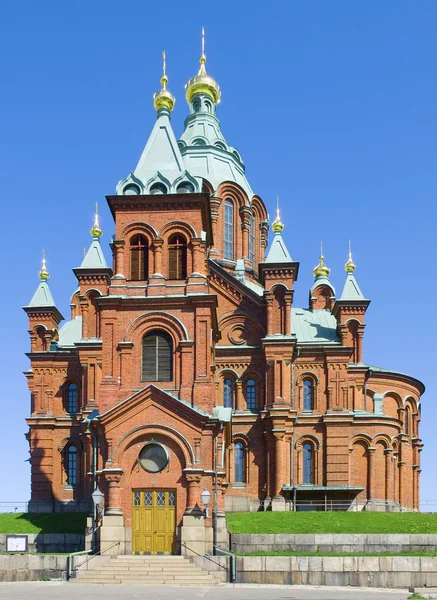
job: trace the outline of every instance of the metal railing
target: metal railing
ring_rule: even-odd
[[[236,556],[229,552],[222,550],[216,545],[216,555],[201,554],[185,543],[185,542],[181,542],[181,546],[200,557],[208,560],[212,563],[217,566],[221,569],[229,572],[230,583],[235,583],[236,569]],[[231,566],[230,570],[215,560],[214,561],[215,555],[231,556]]]
[[[91,560],[97,556],[101,556],[106,552],[116,546],[120,545],[121,541],[118,541],[107,547],[102,551],[99,550],[90,556],[86,560],[74,567],[73,566],[73,557],[84,554],[90,554],[93,550],[86,550],[78,552],[72,553],[67,557],[67,579],[70,579],[74,571],[76,571],[82,566],[89,563]]]

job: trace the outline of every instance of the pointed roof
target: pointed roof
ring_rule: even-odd
[[[367,301],[362,292],[352,272],[348,272],[347,275],[345,284],[340,298],[338,299],[341,301]]]
[[[80,267],[73,269],[74,273],[77,275],[82,271],[90,272],[91,271],[101,273],[102,271],[108,274],[112,273],[111,269],[108,267],[100,242],[100,237],[104,234],[99,223],[98,206],[96,202],[96,208],[93,227],[91,228],[90,232],[92,239],[91,245],[85,255]]]
[[[265,263],[289,263],[293,262],[283,239],[282,234],[284,228],[284,224],[281,221],[280,217],[278,199],[277,200],[276,217],[272,225],[272,229],[274,232],[274,238],[268,254]]]
[[[81,269],[85,268],[88,269],[109,269],[98,237],[93,237],[91,244],[80,266]]]
[[[47,312],[55,313],[60,321],[64,318],[57,308],[48,284],[48,280],[50,276],[46,268],[46,263],[45,254],[43,250],[42,267],[38,274],[40,278],[40,282],[33,296],[28,305],[22,308],[28,313],[43,309]]]
[[[32,298],[27,307],[28,308],[56,307],[56,305],[47,282],[48,281],[42,278]]]
[[[159,172],[167,179],[172,182],[185,171],[184,163],[167,113],[163,111],[158,114],[157,120],[150,135],[139,161],[133,173],[144,185]]]

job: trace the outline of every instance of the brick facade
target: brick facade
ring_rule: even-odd
[[[89,508],[93,482],[93,433],[98,441],[97,480],[104,494],[107,514],[122,512],[126,527],[131,524],[132,488],[174,488],[177,492],[177,522],[196,505],[202,506],[200,495],[204,488],[213,491],[215,470],[218,475],[218,510],[285,509],[315,503],[321,508],[333,503],[360,509],[419,510],[420,440],[419,432],[421,383],[408,376],[364,365],[362,348],[367,302],[336,299],[326,280],[312,290],[306,312],[295,309],[292,298],[299,265],[293,261],[266,262],[268,215],[260,197],[249,197],[237,183],[223,181],[214,192],[206,180],[202,192],[107,196],[115,224],[112,268],[77,268],[78,289],[71,298],[71,320],[59,330],[62,315],[53,307],[28,307],[31,368],[26,374],[31,394],[31,413],[28,419],[32,474],[32,502],[49,510]],[[142,374],[142,340],[148,332],[164,331],[172,342],[171,378],[167,381],[144,381]],[[160,473],[146,472],[138,462],[139,451],[152,440],[166,447],[170,461]],[[186,278],[169,280],[169,244],[175,232],[186,240]],[[147,242],[148,277],[142,281],[131,280],[131,240],[140,234]],[[313,337],[308,339],[297,327],[307,314],[309,319],[328,319],[331,339]],[[225,200],[233,204],[233,259],[225,258]],[[227,393],[232,403],[232,423],[223,423],[217,407],[222,407]],[[76,456],[76,481],[68,482],[69,452]],[[77,410],[68,411],[69,385],[76,386]],[[65,343],[66,327],[79,330],[76,338]],[[98,413],[88,429],[84,419],[94,416]]]

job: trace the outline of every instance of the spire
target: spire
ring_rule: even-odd
[[[345,271],[348,273],[352,273],[355,271],[356,267],[352,259],[351,246],[351,242],[349,239],[349,248],[348,259],[345,265]]]
[[[47,270],[46,263],[46,258],[44,248],[42,254],[42,265],[40,270],[38,274],[40,278],[40,282],[27,308],[32,308],[55,307],[55,302],[52,295],[47,282],[50,276]]]
[[[172,93],[167,89],[168,78],[166,72],[166,51],[162,51],[163,69],[163,73],[160,80],[162,87],[160,91],[154,94],[154,106],[158,113],[158,117],[162,110],[168,111],[169,114],[174,108],[176,100]]]
[[[325,265],[324,261],[323,250],[323,246],[321,241],[320,247],[320,251],[319,264],[314,268],[313,273],[315,278],[323,277],[328,278],[330,274],[331,270],[330,268]]]
[[[276,233],[277,232],[281,233],[282,232],[284,228],[284,224],[281,222],[280,218],[279,201],[279,197],[277,196],[276,217],[272,225],[272,230]]]
[[[272,229],[274,233],[274,238],[267,257],[265,260],[266,263],[278,263],[293,262],[284,242],[282,235],[284,225],[281,221],[279,207],[279,198],[277,197],[276,217],[272,225]]]
[[[351,243],[349,240],[349,248],[348,259],[345,265],[345,270],[347,274],[345,284],[342,293],[341,297],[338,299],[341,301],[365,301],[367,302],[355,278],[354,273],[356,266],[352,259],[351,247]]]
[[[203,26],[202,29],[201,55],[199,60],[200,64],[200,68],[198,74],[190,79],[186,85],[186,101],[190,104],[196,95],[206,95],[217,105],[220,101],[220,97],[221,93],[219,84],[211,77],[207,75],[206,67],[205,40],[205,32]]]
[[[42,265],[41,269],[38,274],[39,275],[41,280],[44,281],[48,280],[50,276],[48,272],[46,266],[46,262],[45,251],[46,250],[42,249]]]
[[[98,210],[98,204],[96,203],[96,207],[94,219],[94,224],[90,231],[92,237],[92,241],[90,246],[84,257],[80,267],[82,269],[108,269],[108,267],[100,243],[100,239],[103,234],[101,227],[100,229]]]
[[[95,206],[95,213],[94,224],[91,230],[90,231],[91,237],[99,239],[103,234],[103,232],[100,227],[99,222],[98,207],[98,203],[96,203]]]

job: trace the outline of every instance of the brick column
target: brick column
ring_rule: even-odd
[[[212,225],[214,243],[216,246],[219,238],[223,237],[218,235],[218,225],[219,209],[222,199],[218,197],[210,197],[210,205]],[[210,254],[211,258],[218,257],[221,255],[220,251],[215,246],[210,249]]]
[[[244,406],[243,387],[243,383],[240,379],[235,382],[236,391],[235,398],[235,410],[244,410]]]
[[[122,515],[121,488],[120,484],[123,473],[122,469],[115,469],[102,472],[108,484],[108,496],[106,499],[105,515]]]
[[[154,271],[153,276],[162,276],[162,249],[164,240],[159,238],[154,240],[152,244],[153,251],[154,267]]]
[[[394,500],[394,492],[392,489],[393,485],[392,462],[393,464],[392,457],[393,450],[387,447],[384,451],[386,463],[386,472],[385,493],[385,497],[386,501]]]
[[[125,242],[122,240],[115,240],[111,245],[112,250],[113,248],[115,262],[114,269],[114,273],[117,278],[121,277],[125,278],[124,267],[125,267],[124,260],[124,248]]]
[[[187,504],[185,514],[190,514],[198,502],[199,498],[199,492],[198,490],[201,477],[199,473],[185,473],[185,478],[188,484],[187,491]]]
[[[267,335],[272,335],[273,333],[273,313],[272,315],[273,307],[273,298],[271,297],[266,297],[267,319]]]
[[[272,496],[280,496],[282,491],[283,473],[284,459],[283,455],[284,447],[283,441],[284,437],[284,431],[274,431],[273,434],[275,442],[275,464],[270,466],[274,474],[274,488],[272,491]]]
[[[376,475],[374,472],[374,457],[376,448],[372,447],[368,447],[368,492],[367,497],[368,495],[368,501],[372,499],[374,487],[374,479]]]

